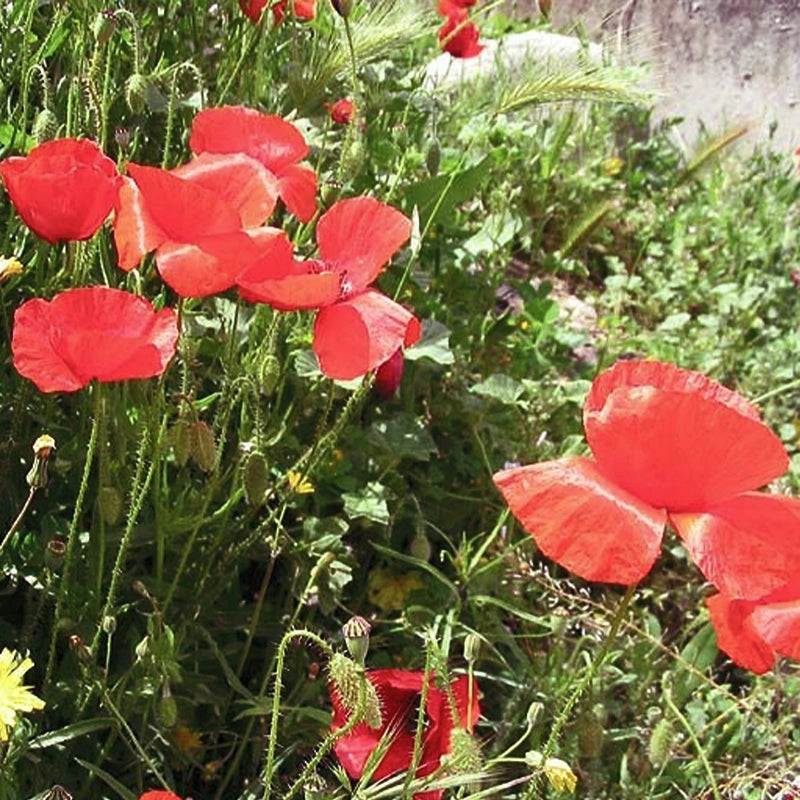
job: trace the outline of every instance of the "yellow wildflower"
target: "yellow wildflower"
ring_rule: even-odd
[[[8,741],[10,729],[15,725],[17,713],[43,709],[45,705],[43,701],[30,692],[30,687],[22,686],[22,680],[25,673],[33,667],[33,662],[27,658],[21,660],[16,652],[4,648],[0,653],[0,741]]]
[[[177,748],[182,754],[189,755],[202,748],[202,744],[201,735],[197,732],[183,725],[179,725],[174,728],[174,734]]]
[[[298,471],[290,470],[287,474],[287,479],[290,490],[291,490],[298,494],[309,494],[314,492],[314,485]]]
[[[0,256],[0,284],[1,284],[13,276],[21,274],[23,270],[23,265],[16,257],[6,258]]]
[[[601,168],[604,174],[609,177],[615,177],[620,174],[625,165],[625,163],[623,159],[617,156],[609,156],[601,161]]]
[[[549,784],[554,791],[561,793],[574,793],[577,782],[577,778],[568,763],[560,759],[551,757],[544,759],[542,753],[535,751],[529,751],[525,756],[526,762],[531,766],[542,770]]]

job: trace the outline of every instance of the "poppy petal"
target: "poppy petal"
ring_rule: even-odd
[[[780,602],[771,602],[757,605],[752,611],[752,623],[754,627],[772,649],[780,655],[800,661],[800,594],[799,587],[794,586],[792,592],[794,596],[791,600]]]
[[[243,153],[225,154],[203,153],[187,164],[172,171],[173,175],[190,181],[211,191],[239,214],[241,227],[250,228],[261,225],[271,216],[279,195],[278,182],[274,175],[259,162]]]
[[[670,514],[670,521],[683,541],[692,559],[706,578],[721,591],[735,597],[757,600],[790,581],[800,573],[800,500],[778,495],[747,493],[715,507],[704,514]]]
[[[758,489],[788,469],[788,457],[780,440],[760,421],[757,411],[742,397],[700,374],[665,363],[642,361],[620,362],[595,380],[584,407],[584,424],[587,441],[602,472],[620,486],[650,504],[677,512],[707,509],[741,492]]]
[[[278,177],[279,193],[288,210],[302,222],[308,222],[315,216],[317,209],[316,193],[317,189],[317,175],[313,169],[306,166],[291,164],[282,169]]]
[[[342,295],[339,275],[329,271],[318,271],[325,266],[317,261],[295,261],[292,246],[286,236],[274,239],[270,245],[259,257],[237,275],[236,280],[241,295],[247,302],[268,304],[277,310],[288,311],[307,309],[316,309],[334,302]]]
[[[648,573],[659,553],[666,517],[666,512],[650,506],[616,485],[603,475],[593,461],[578,456],[501,471],[494,476],[494,480],[512,512],[527,532],[532,535],[543,554],[586,580],[626,584],[636,583]]]
[[[723,594],[716,594],[706,599],[712,623],[716,633],[718,647],[730,657],[736,664],[757,674],[764,674],[773,667],[776,659],[775,653],[759,633],[753,624],[752,615],[754,604],[749,601],[731,598]]]
[[[170,241],[189,243],[206,236],[238,230],[242,227],[239,214],[217,194],[192,181],[160,168],[144,166],[131,163],[127,168],[129,174],[139,188],[148,213],[157,226],[166,233]]]
[[[156,256],[157,268],[164,282],[183,297],[204,297],[224,291],[234,286],[237,276],[244,266],[260,258],[265,253],[273,249],[273,239],[286,239],[285,233],[276,228],[266,228],[238,231],[205,237],[192,244],[168,242],[157,249]]]
[[[336,380],[350,380],[364,375],[380,366],[400,347],[409,347],[419,339],[421,332],[419,320],[408,310],[376,290],[368,290],[345,300],[320,309],[315,321],[313,347],[324,375]]]
[[[141,192],[131,179],[126,178],[121,186],[113,224],[115,242],[118,255],[118,264],[124,271],[128,272],[137,267],[145,255],[169,239],[167,233],[161,229],[148,212]]]
[[[370,197],[357,197],[337,202],[321,217],[317,225],[316,234],[321,259],[333,269],[341,273],[351,285],[353,291],[359,291],[370,285],[377,277],[391,258],[411,236],[411,221],[399,211]]]
[[[217,153],[244,153],[260,162],[277,176],[289,165],[300,161],[308,155],[309,149],[302,134],[295,126],[278,116],[267,115],[243,106],[226,106],[201,110],[193,120],[189,144],[191,151],[196,155],[204,152]]]
[[[95,378],[103,382],[153,377],[162,373],[174,355],[178,337],[177,316],[171,308],[156,312],[146,299],[120,290],[97,286],[67,290],[48,302],[38,298],[25,303],[15,311],[12,347],[15,367],[21,375],[30,379],[44,392],[77,390]]]

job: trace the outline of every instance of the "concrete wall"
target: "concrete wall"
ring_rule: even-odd
[[[658,95],[656,102],[657,117],[686,117],[680,131],[690,146],[697,140],[700,120],[715,134],[741,123],[751,124],[750,141],[767,140],[771,124],[777,122],[773,143],[776,148],[792,150],[800,144],[800,0],[552,0],[551,19],[557,30],[565,31],[579,25],[592,39],[600,41],[626,61],[636,63],[647,61],[652,68],[651,83]],[[535,11],[536,0],[515,2],[517,16]]]

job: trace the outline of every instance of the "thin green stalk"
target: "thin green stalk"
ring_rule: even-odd
[[[292,629],[284,635],[278,647],[275,671],[275,682],[270,721],[270,728],[264,777],[264,791],[263,800],[270,800],[276,749],[283,674],[286,653],[289,643],[296,638],[305,638],[317,645],[330,657],[333,653],[332,649],[321,637],[306,630],[296,630]],[[363,708],[366,698],[365,688],[362,684],[359,688],[358,707],[363,717]],[[354,714],[356,721],[352,727],[361,719]],[[267,672],[267,681],[271,673]]]
[[[31,485],[28,496],[21,509],[18,515],[10,527],[0,544],[0,555],[1,553],[19,527],[34,497],[37,487]]]
[[[583,677],[567,700],[552,727],[550,733],[542,750],[543,761],[551,755],[557,745],[561,733],[569,718],[574,707],[591,683],[605,659],[615,641],[636,590],[636,585],[629,585],[616,610],[608,633],[599,652],[592,661]],[[539,788],[540,780],[534,779],[528,786],[521,800],[531,800]]]
[[[403,798],[409,797],[410,787],[415,777],[422,758],[422,741],[425,730],[427,699],[429,691],[430,678],[432,671],[432,652],[430,644],[426,649],[426,656],[420,700],[415,730],[412,757],[404,782],[402,793]]]
[[[63,616],[73,558],[78,537],[78,525],[83,508],[83,504],[88,484],[97,443],[102,411],[102,391],[99,383],[95,383],[93,387],[94,397],[94,413],[83,473],[67,538],[67,543],[55,611],[55,617],[51,637],[44,683],[45,688],[49,686],[55,664],[56,646],[59,630],[59,623]]]
[[[664,691],[663,696],[667,706],[679,721],[687,733],[694,746],[696,751],[705,771],[715,800],[722,800],[722,796],[714,777],[713,772],[703,749],[690,723],[675,704],[671,697],[670,691],[668,689]]]
[[[122,576],[124,563],[131,537],[154,473],[166,424],[164,419],[159,429],[149,467],[145,475],[146,452],[150,442],[149,428],[145,428],[139,447],[126,526],[119,546],[105,603],[90,649],[92,656],[96,656],[102,631],[102,622],[111,612],[116,597],[119,581]]]

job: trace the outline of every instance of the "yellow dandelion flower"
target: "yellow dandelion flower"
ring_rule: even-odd
[[[609,177],[615,177],[620,174],[625,165],[625,163],[623,159],[617,156],[608,156],[601,163],[601,168],[604,174]]]
[[[190,755],[194,752],[202,748],[202,744],[201,735],[197,732],[185,726],[179,725],[174,728],[174,733],[177,749],[182,753],[186,755]]]
[[[557,758],[549,758],[545,760],[543,769],[546,777],[550,785],[556,792],[565,793],[574,793],[577,782],[577,777],[573,772],[567,762]]]
[[[0,741],[7,741],[9,737],[9,732],[15,725],[17,713],[43,709],[45,705],[43,701],[30,692],[30,687],[22,686],[22,680],[25,673],[33,667],[33,662],[27,658],[21,660],[16,652],[4,648],[0,653]]]
[[[287,474],[287,479],[290,490],[298,494],[309,494],[314,492],[314,485],[298,471],[290,470]]]
[[[423,588],[422,582],[416,573],[410,573],[398,575],[390,570],[382,567],[376,567],[368,574],[367,595],[369,602],[375,605],[383,611],[393,611],[402,609],[407,597],[412,591]]]

